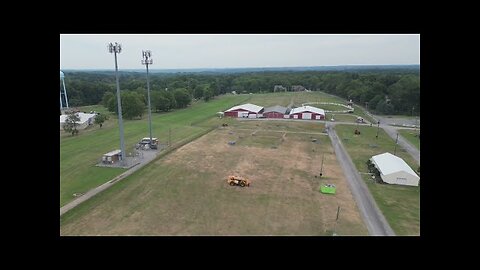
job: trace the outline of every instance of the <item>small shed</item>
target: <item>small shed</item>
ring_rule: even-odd
[[[122,159],[121,154],[121,150],[116,150],[109,152],[103,155],[102,157],[102,161],[103,163],[112,164]]]
[[[406,162],[402,159],[392,154],[387,152],[387,153],[380,154],[372,157],[370,160],[375,167],[379,172],[382,179],[385,183],[392,184],[405,185],[414,186],[418,186],[420,178]]]

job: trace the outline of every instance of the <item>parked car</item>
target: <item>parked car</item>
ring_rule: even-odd
[[[149,137],[145,137],[138,143],[136,148],[149,149],[147,148],[153,149],[157,149],[158,147],[158,139],[153,137],[151,142]]]

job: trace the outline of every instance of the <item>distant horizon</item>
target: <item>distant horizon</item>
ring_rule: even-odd
[[[254,69],[259,68],[266,69],[273,68],[271,69],[280,68],[304,68],[327,67],[338,67],[361,66],[416,66],[420,66],[420,64],[345,64],[343,65],[324,65],[302,66],[258,66],[236,67],[194,67],[190,68],[186,67],[182,68],[155,68],[149,67],[149,70],[183,70],[204,69]],[[116,69],[113,67],[111,68],[61,68],[60,70],[112,70]],[[126,70],[142,70],[146,67],[132,68],[123,68],[119,67],[119,71]]]

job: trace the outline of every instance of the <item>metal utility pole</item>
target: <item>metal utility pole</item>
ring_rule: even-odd
[[[142,62],[143,65],[146,65],[147,79],[147,86],[148,104],[148,108],[149,124],[150,144],[152,144],[152,133],[151,114],[151,110],[150,91],[149,76],[149,72],[148,65],[149,65],[153,64],[153,60],[151,58],[151,51],[149,50],[145,50],[147,51],[142,51],[143,58],[141,62]]]
[[[337,211],[336,219],[335,223],[333,236],[334,236],[338,235],[336,233],[336,228],[339,216],[340,206],[338,206]]]
[[[115,61],[115,65],[116,85],[117,93],[118,115],[119,121],[121,152],[122,161],[122,165],[125,165],[125,160],[126,154],[125,150],[124,137],[123,120],[122,116],[121,99],[120,93],[119,78],[118,72],[117,55],[121,52],[122,48],[121,49],[121,44],[115,42],[115,44],[110,43],[108,44],[108,48],[110,53],[114,53]]]
[[[378,121],[377,125],[378,123],[377,130],[376,139],[378,140],[379,129],[380,121]]]
[[[322,155],[322,159],[321,168],[320,177],[322,177],[323,173],[323,168],[324,158],[324,154]]]
[[[68,99],[67,93],[66,91],[64,79],[62,80],[63,86],[65,99],[66,107],[69,108]]]
[[[394,155],[396,155],[396,150],[398,142],[398,138],[399,134],[397,133],[395,145],[394,151]]]
[[[169,128],[169,140],[168,145],[170,148],[171,144],[171,128]]]
[[[66,108],[68,109],[69,107],[68,102],[68,98],[66,89],[64,79],[65,76],[63,72],[61,70],[60,72],[60,80],[62,81],[63,87],[63,94],[65,98]],[[62,111],[64,107],[63,108],[62,94],[62,90],[60,87],[60,106]]]
[[[414,106],[412,106],[412,118],[414,115]],[[414,131],[416,131],[416,127],[417,128],[415,124],[414,129]]]

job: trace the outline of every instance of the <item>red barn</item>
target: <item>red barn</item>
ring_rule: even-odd
[[[241,105],[235,106],[224,112],[224,116],[227,117],[250,118],[257,118],[261,116],[263,112],[264,108],[253,104],[248,103]]]
[[[263,116],[267,118],[286,118],[283,116],[287,115],[288,116],[287,110],[288,108],[280,106],[276,105],[278,106],[274,106],[266,108],[265,108],[263,112]]]
[[[290,118],[293,119],[302,119],[317,120],[321,120],[325,119],[325,113],[323,109],[315,108],[317,107],[308,106],[305,106],[301,107],[295,108],[290,111]]]

